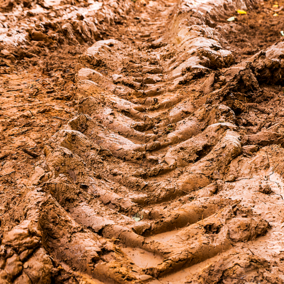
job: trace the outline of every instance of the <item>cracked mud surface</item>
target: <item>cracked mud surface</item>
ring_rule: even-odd
[[[238,1],[223,0],[137,1],[114,1],[94,2],[90,1],[6,1],[1,2],[0,59],[1,144],[0,153],[0,284],[67,283],[150,283],[154,284],[205,283],[284,283],[283,204],[284,129],[283,110],[284,43],[281,36],[284,16],[283,4],[269,1],[246,0]],[[246,10],[248,15],[235,15],[238,9]],[[234,14],[236,21],[227,21]]]

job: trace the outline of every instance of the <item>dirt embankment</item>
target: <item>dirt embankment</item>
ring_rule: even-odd
[[[284,3],[252,0],[231,1],[225,0],[211,1],[185,0],[177,1],[106,1],[102,2],[82,1],[8,1],[1,5],[0,56],[1,105],[0,200],[1,229],[0,234],[0,284],[62,283],[211,283],[284,283],[283,272],[283,158],[284,128],[283,124],[284,26]],[[237,10],[246,11],[243,16]]]

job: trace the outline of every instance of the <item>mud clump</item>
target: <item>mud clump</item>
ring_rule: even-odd
[[[276,274],[271,271],[271,264],[264,259],[254,255],[251,251],[247,252],[237,252],[227,255],[220,261],[214,264],[210,264],[199,273],[192,277],[194,278],[184,283],[190,284],[209,283],[245,283],[250,282],[255,283],[259,282],[264,283],[282,283],[282,281]]]
[[[270,185],[267,183],[263,183],[261,184],[260,182],[259,187],[259,192],[266,194],[268,194],[268,195],[272,193],[273,193],[273,192]]]

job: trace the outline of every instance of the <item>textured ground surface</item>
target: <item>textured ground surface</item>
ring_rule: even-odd
[[[0,284],[103,283],[201,284],[284,283],[284,148],[284,40],[284,7],[281,2],[250,0],[239,0],[121,1],[10,1],[1,1],[0,13]],[[247,11],[247,15],[237,15],[238,8]],[[234,15],[235,21],[226,21]]]

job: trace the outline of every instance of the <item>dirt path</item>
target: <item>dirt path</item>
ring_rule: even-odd
[[[1,194],[0,283],[154,283],[170,284],[191,283],[284,283],[283,214],[283,156],[284,130],[283,109],[284,44],[282,35],[284,14],[283,3],[252,1],[157,1],[144,2],[66,2],[62,3],[36,2],[30,7],[24,2],[5,4],[2,13],[13,30],[22,28],[28,40],[16,48],[4,42],[1,48],[1,151],[0,186]],[[8,29],[10,41],[21,38]],[[247,15],[237,15],[238,8],[247,11]],[[26,17],[15,12],[20,6]],[[12,11],[17,16],[10,21]],[[233,15],[235,20],[227,22]]]

